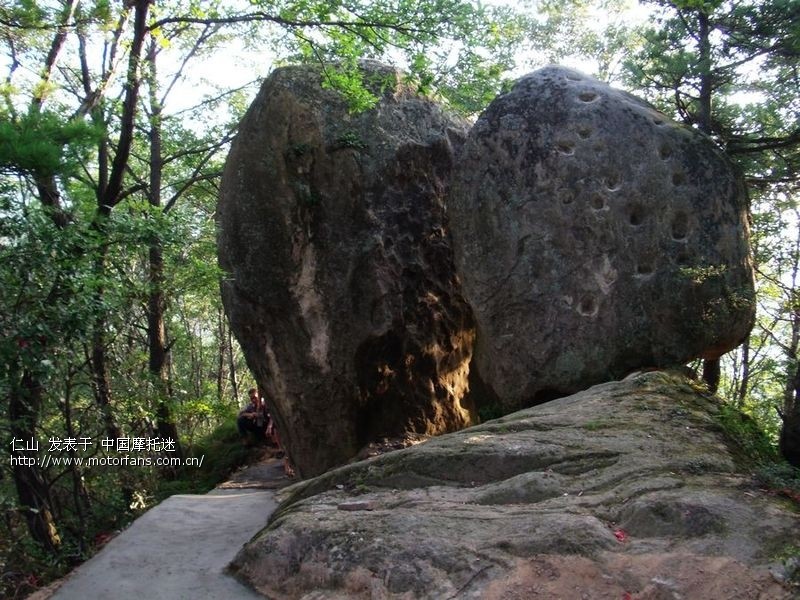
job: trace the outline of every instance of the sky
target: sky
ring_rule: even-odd
[[[221,50],[204,59],[200,69],[195,68],[182,82],[179,93],[174,96],[167,107],[167,113],[185,110],[202,101],[203,97],[215,95],[217,89],[235,89],[266,77],[272,68],[274,56],[267,48],[256,49],[247,47],[241,39],[235,38]],[[632,25],[644,22],[648,17],[648,10],[634,0],[626,0],[624,12],[612,15],[597,8],[591,9],[588,22],[595,31],[600,32],[611,22],[618,20]],[[546,62],[538,55],[522,52],[516,56],[517,68],[510,74],[511,78],[517,78]],[[581,57],[569,57],[560,62],[565,66],[592,74],[597,70],[597,65]],[[487,0],[486,4],[501,6],[510,6],[521,10],[523,6],[513,0]],[[251,96],[255,94],[258,85],[252,85]]]

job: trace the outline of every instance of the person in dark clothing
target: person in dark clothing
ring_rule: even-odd
[[[249,431],[259,438],[264,436],[264,410],[257,389],[251,388],[249,391],[249,403],[239,413],[237,420],[237,425],[240,435],[244,437]]]

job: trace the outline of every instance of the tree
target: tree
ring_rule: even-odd
[[[751,189],[756,228],[766,222],[762,216],[787,203],[794,205],[800,183],[800,104],[797,97],[800,81],[797,66],[800,55],[800,13],[796,0],[768,0],[756,2],[731,2],[723,0],[678,0],[656,2],[656,26],[646,31],[644,48],[627,64],[630,86],[643,90],[664,110],[706,133],[737,163]],[[767,334],[758,333],[747,342],[737,364],[738,398],[743,399],[752,383],[751,370],[753,357],[770,353],[754,343],[771,343],[788,334],[789,341],[778,343],[791,357],[784,376],[788,386],[794,389],[797,359],[791,325],[783,333],[774,326],[784,322],[792,323],[799,317],[791,302],[781,303],[781,314],[772,319],[759,319]],[[760,253],[757,267],[762,277],[770,278],[791,297],[795,296],[794,280],[776,281],[774,274],[787,271],[778,264],[785,256]],[[800,402],[787,394],[783,400],[784,439],[800,437]],[[719,365],[708,363],[705,367],[706,379],[716,386]],[[800,465],[800,450],[787,451],[784,443],[784,453],[791,462]]]
[[[0,389],[7,404],[5,438],[31,441],[44,432],[76,431],[76,415],[87,433],[115,438],[129,433],[179,436],[176,396],[189,385],[176,381],[175,363],[192,366],[194,392],[201,396],[207,386],[208,340],[214,340],[215,394],[222,394],[224,364],[232,377],[237,368],[229,333],[220,315],[218,299],[199,301],[190,296],[218,278],[204,245],[202,262],[178,241],[179,234],[200,244],[213,234],[213,223],[196,208],[212,199],[221,156],[234,129],[234,119],[216,119],[221,101],[236,98],[236,91],[224,90],[188,113],[167,114],[168,98],[192,61],[231,35],[257,45],[268,43],[280,60],[324,61],[329,84],[347,93],[355,110],[374,101],[358,78],[358,59],[392,57],[405,63],[420,89],[447,94],[456,106],[472,111],[499,86],[521,28],[508,10],[482,8],[462,0],[310,2],[131,1],[123,3],[56,0],[41,3],[9,2],[0,7],[0,41],[7,69],[0,111],[0,188],[3,194],[0,268],[4,367]],[[19,506],[27,517],[30,534],[45,550],[56,552],[66,533],[85,536],[85,525],[76,533],[65,525],[63,490],[55,483],[65,474],[37,466],[13,471]],[[120,473],[111,493],[124,489],[128,507],[139,494],[129,473]],[[86,472],[87,489],[74,495],[75,511],[90,510],[92,475]],[[83,474],[73,468],[71,481],[81,483]],[[147,373],[145,392],[136,379]],[[176,347],[186,353],[175,360]]]
[[[529,62],[536,64],[560,63],[567,65],[578,64],[580,70],[592,69],[592,75],[603,81],[610,82],[617,80],[621,75],[624,58],[631,53],[638,43],[637,25],[627,3],[623,0],[543,0],[535,4],[535,15],[527,20],[526,25],[529,32],[526,42],[527,50],[530,56]]]

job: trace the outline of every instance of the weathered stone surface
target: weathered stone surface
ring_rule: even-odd
[[[508,411],[619,377],[635,368],[683,364],[696,357],[715,358],[742,342],[754,319],[753,278],[748,245],[748,218],[744,188],[728,163],[705,136],[674,123],[638,99],[576,72],[550,66],[520,79],[510,92],[495,99],[473,127],[458,162],[448,206],[457,267],[477,323],[476,362],[481,377]]]
[[[222,289],[225,307],[250,368],[272,404],[283,440],[301,476],[310,476],[345,461],[370,441],[409,432],[435,434],[463,427],[473,421],[472,408],[463,400],[474,335],[471,313],[460,295],[445,227],[443,200],[453,165],[453,145],[462,143],[467,127],[432,102],[413,94],[395,70],[374,63],[364,66],[365,78],[381,97],[377,107],[353,116],[339,93],[322,87],[321,73],[314,68],[280,68],[270,76],[242,122],[225,167],[218,209],[219,263],[228,274]]]
[[[780,500],[758,489],[741,473],[716,418],[718,404],[697,392],[681,375],[651,371],[606,384],[469,429],[435,438],[416,446],[349,465],[283,490],[286,497],[267,527],[239,553],[230,570],[269,598],[357,599],[418,598],[442,599],[585,598],[618,600],[628,594],[638,598],[778,599],[792,596],[769,572],[785,578],[786,571],[775,557],[796,542],[800,517]],[[359,505],[365,510],[342,510]]]

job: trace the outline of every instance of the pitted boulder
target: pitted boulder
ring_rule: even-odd
[[[460,294],[445,222],[444,199],[453,166],[454,145],[462,144],[468,127],[430,100],[417,96],[394,69],[372,63],[364,66],[364,81],[381,97],[375,108],[353,115],[341,93],[323,87],[321,71],[310,67],[279,68],[268,78],[243,121],[226,163],[218,209],[220,266],[228,273],[222,287],[224,305],[247,360],[274,411],[285,444],[301,476],[315,475],[354,456],[361,447],[379,439],[412,433],[436,434],[461,428],[473,422],[473,410],[464,399],[474,336],[472,315]]]
[[[495,99],[473,127],[460,157],[449,199],[449,213],[457,265],[467,299],[474,311],[478,329],[475,358],[480,376],[507,410],[574,392],[639,368],[681,364],[698,357],[714,358],[740,344],[750,330],[754,317],[753,271],[749,253],[747,198],[742,184],[722,154],[700,133],[676,124],[640,100],[575,71],[550,66],[520,79],[510,92]]]

